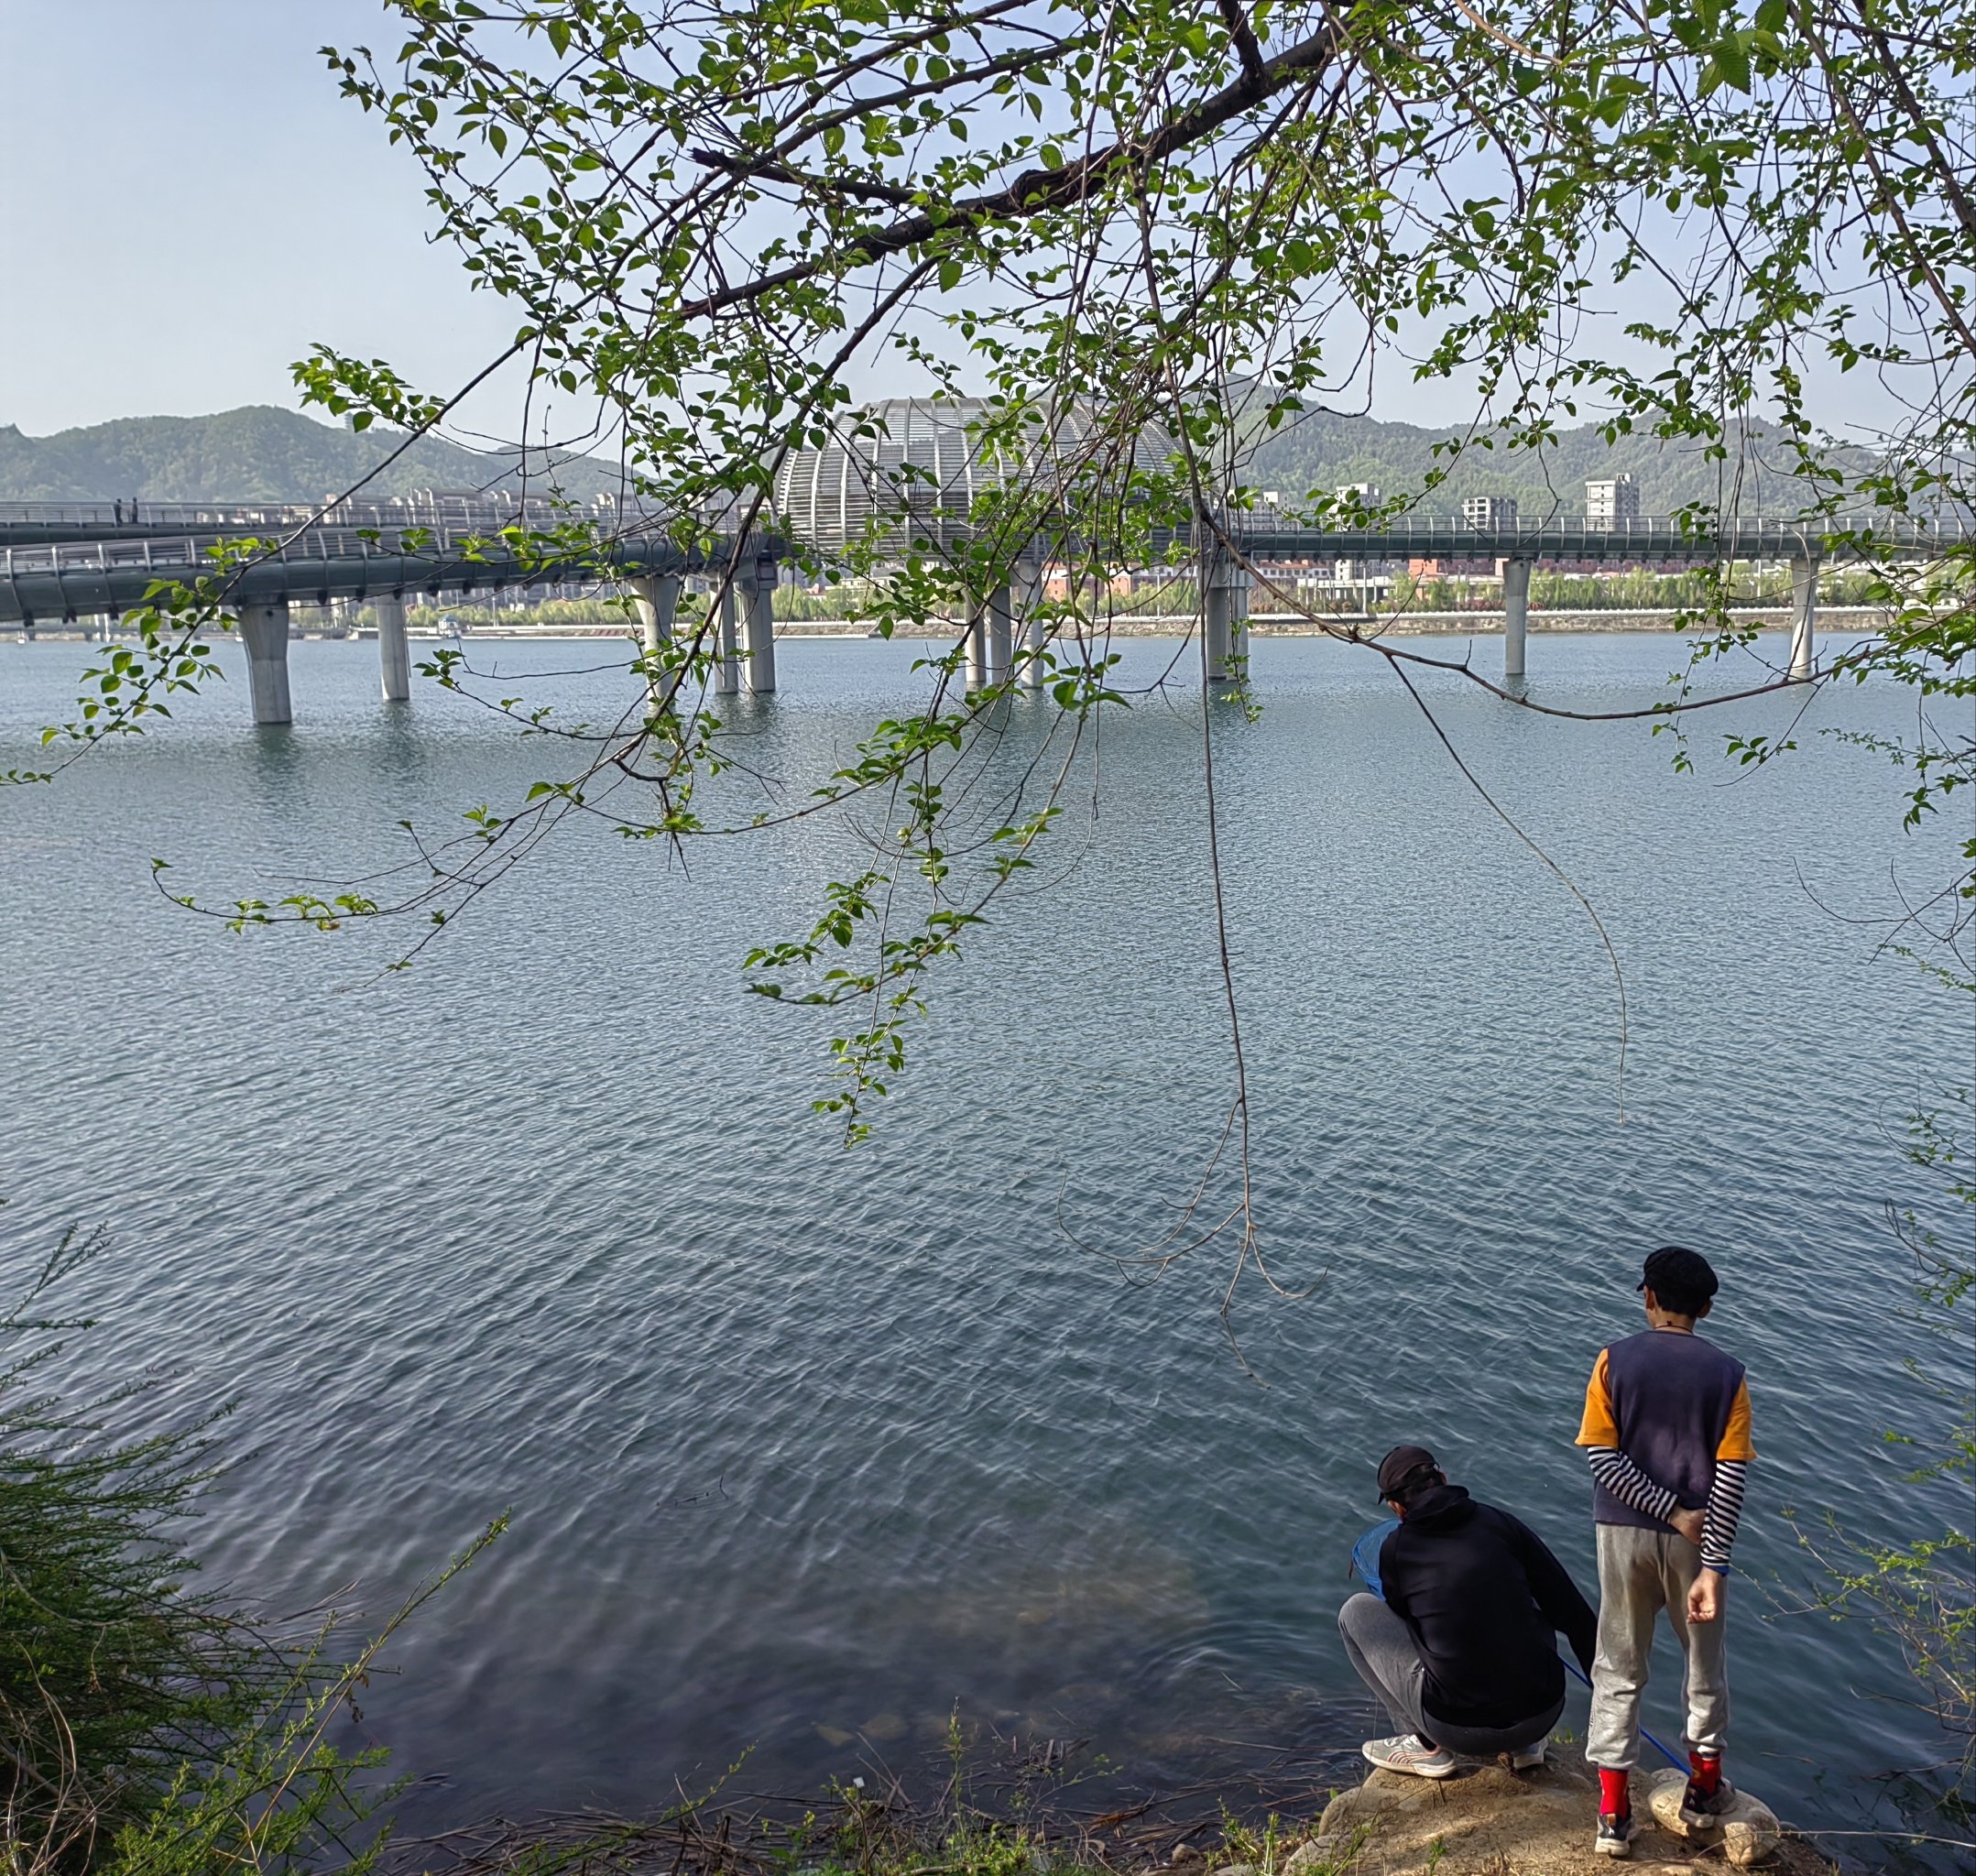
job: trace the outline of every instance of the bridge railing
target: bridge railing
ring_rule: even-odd
[[[312,503],[238,501],[168,503],[116,500],[77,502],[0,502],[0,536],[20,536],[40,528],[61,531],[71,539],[85,538],[85,530],[160,532],[283,533],[309,526],[394,527],[445,525],[492,529],[521,522],[543,527],[571,517],[613,521],[625,513],[647,519],[643,507],[604,496],[586,504],[501,495],[432,492],[397,497]]]
[[[1530,527],[1479,529],[1447,518],[1403,518],[1361,529],[1306,527],[1263,513],[1226,517],[1225,530],[1246,552],[1267,559],[1705,559],[1799,560],[1818,557],[1851,534],[1885,551],[1937,553],[1973,538],[1960,522],[1889,524],[1883,514],[1833,517],[1818,526],[1747,518],[1711,533],[1687,531],[1670,518],[1628,518],[1607,524],[1575,517]],[[255,564],[319,565],[326,562],[389,562],[402,578],[407,563],[437,571],[475,562],[546,578],[508,550],[497,530],[510,525],[551,526],[549,517],[508,510],[480,516],[424,514],[396,505],[372,518],[339,511],[337,524],[267,529],[277,543],[255,556]],[[0,576],[146,572],[174,579],[216,568],[212,549],[239,536],[209,530],[0,547]],[[649,562],[666,534],[661,516],[613,508],[605,511],[597,557]],[[1193,543],[1176,535],[1172,545],[1185,551]]]
[[[398,565],[409,560],[431,562],[436,569],[474,562],[522,564],[493,529],[483,525],[437,525],[409,520],[400,513],[388,527],[311,527],[287,535],[254,556],[255,563],[317,563],[327,561],[375,560]],[[213,549],[239,537],[196,534],[180,537],[141,536],[90,541],[49,542],[0,549],[0,576],[99,572],[154,571],[160,578],[180,578],[218,569]],[[651,527],[615,533],[616,540],[653,539],[660,530]]]

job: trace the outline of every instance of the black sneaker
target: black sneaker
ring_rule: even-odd
[[[1686,1786],[1679,1814],[1680,1823],[1691,1828],[1706,1827],[1718,1822],[1724,1812],[1730,1808],[1736,1795],[1734,1788],[1729,1780],[1719,1775],[1715,1790],[1711,1793],[1703,1793],[1692,1777]]]
[[[1595,1853],[1616,1858],[1630,1858],[1632,1841],[1640,1833],[1642,1827],[1630,1812],[1625,1814],[1600,1814],[1594,1846]]]

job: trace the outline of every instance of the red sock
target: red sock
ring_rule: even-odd
[[[1700,1795],[1712,1796],[1719,1791],[1721,1770],[1721,1761],[1719,1756],[1711,1757],[1690,1751],[1691,1782]]]
[[[1628,1771],[1599,1768],[1599,1808],[1601,1816],[1629,1817],[1631,1810]]]

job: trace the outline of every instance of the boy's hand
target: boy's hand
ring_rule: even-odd
[[[1714,1568],[1704,1567],[1698,1574],[1688,1593],[1687,1604],[1687,1620],[1691,1624],[1705,1624],[1719,1620],[1722,1615],[1726,1598],[1726,1578]]]
[[[1701,1510],[1682,1508],[1676,1511],[1668,1521],[1676,1531],[1698,1547],[1704,1532],[1705,1512]]]

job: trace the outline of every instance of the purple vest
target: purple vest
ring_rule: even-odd
[[[1609,1346],[1606,1351],[1608,1386],[1621,1451],[1655,1483],[1674,1491],[1683,1508],[1704,1509],[1714,1479],[1715,1463],[1745,1370],[1743,1365],[1698,1336],[1650,1329]],[[1627,1506],[1595,1481],[1595,1522],[1667,1532],[1664,1522]]]

